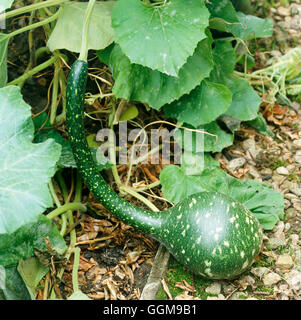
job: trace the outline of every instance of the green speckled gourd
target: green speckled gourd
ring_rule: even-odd
[[[99,201],[118,218],[141,231],[149,234],[163,244],[177,260],[193,272],[204,277],[214,279],[232,279],[244,271],[249,267],[260,252],[262,241],[262,232],[258,221],[255,216],[240,203],[225,195],[214,192],[202,192],[189,197],[168,210],[160,212],[151,212],[137,207],[118,196],[109,186],[97,170],[88,147],[84,127],[84,113],[83,108],[88,69],[85,61],[78,60],[74,63],[69,75],[67,87],[67,127],[74,156],[79,170],[87,186],[95,197]]]

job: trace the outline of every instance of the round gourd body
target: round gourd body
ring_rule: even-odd
[[[170,210],[166,221],[162,226],[162,232],[160,236],[160,240],[180,263],[187,267],[193,272],[207,278],[216,279],[231,279],[245,271],[254,262],[260,251],[262,243],[262,230],[256,217],[240,203],[225,195],[214,192],[202,192],[189,197]]]

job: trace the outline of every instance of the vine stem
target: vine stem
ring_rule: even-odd
[[[25,73],[23,75],[16,79],[8,83],[7,85],[17,85],[20,83],[22,83],[27,79],[40,71],[45,69],[54,63],[58,58],[58,56],[53,56],[48,60],[32,69]]]
[[[48,1],[44,1],[30,5],[20,8],[10,11],[0,14],[0,21],[6,19],[19,15],[39,9],[53,6],[62,4],[62,3],[70,1],[68,0],[46,0]]]
[[[53,183],[51,179],[49,183],[48,186],[49,184],[49,189],[54,202],[55,202],[55,203],[57,207],[61,207],[61,204],[58,198],[54,189]]]
[[[58,92],[59,78],[59,74],[61,66],[60,65],[60,61],[56,61],[55,66],[54,77],[52,91],[52,101],[50,109],[50,121],[51,125],[53,125],[55,121],[56,117],[57,107],[58,102],[57,100]]]
[[[82,37],[81,48],[80,53],[79,60],[87,61],[88,51],[88,36],[89,26],[89,22],[96,0],[89,0],[88,6],[86,10],[83,24]]]
[[[45,216],[48,217],[46,218],[52,219],[67,211],[72,210],[79,210],[85,212],[87,211],[87,207],[81,203],[77,202],[72,202],[63,205],[55,209]]]
[[[157,212],[159,212],[159,209],[151,202],[137,192],[132,188],[128,186],[122,185],[121,187],[120,185],[120,190],[121,190],[133,196],[142,202],[149,207],[152,211]]]
[[[73,290],[74,292],[79,291],[78,274],[79,265],[80,259],[80,248],[76,247],[78,248],[73,248],[74,256],[74,260],[72,274],[72,280]]]
[[[10,38],[15,36],[19,34],[39,27],[47,24],[57,19],[61,13],[62,12],[62,8],[58,8],[60,9],[54,14],[50,17],[45,19],[45,20],[32,24],[17,30],[8,34],[9,39]]]

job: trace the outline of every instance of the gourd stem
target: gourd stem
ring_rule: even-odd
[[[80,53],[79,60],[87,61],[88,49],[88,36],[89,26],[89,22],[93,9],[96,0],[89,0],[88,6],[86,10],[83,24],[82,35],[81,49]]]

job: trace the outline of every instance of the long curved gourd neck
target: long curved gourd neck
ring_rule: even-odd
[[[82,60],[77,60],[73,65],[68,78],[66,97],[66,105],[67,113],[66,122],[73,154],[79,171],[88,188],[97,200],[101,203],[118,218],[143,232],[148,233],[154,237],[160,234],[161,227],[165,214],[144,210],[133,205],[119,197],[110,187],[103,178],[97,169],[93,159],[86,139],[84,127],[84,108],[83,110],[88,71],[88,63]]]

